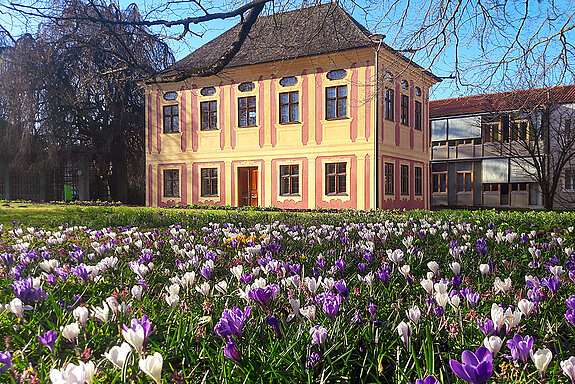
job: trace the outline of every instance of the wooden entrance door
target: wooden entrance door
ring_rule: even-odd
[[[239,197],[238,204],[239,207],[246,206],[258,206],[258,167],[239,167],[238,170],[238,193]]]

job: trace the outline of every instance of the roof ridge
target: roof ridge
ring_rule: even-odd
[[[555,90],[559,88],[575,87],[575,84],[569,84],[567,85],[552,86],[546,87],[534,88],[520,89],[522,90],[507,91],[488,93],[472,95],[464,96],[460,96],[449,98],[430,100],[430,104],[431,103],[442,101],[455,100],[465,99],[478,98],[489,96],[501,95],[513,93],[530,92],[542,91],[547,90]]]

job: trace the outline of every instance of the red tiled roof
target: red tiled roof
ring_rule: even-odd
[[[470,96],[446,99],[434,100],[430,102],[429,113],[431,118],[472,114],[484,112],[489,112],[505,110],[515,110],[523,108],[532,108],[547,103],[563,103],[575,101],[575,85],[562,86],[505,92]]]

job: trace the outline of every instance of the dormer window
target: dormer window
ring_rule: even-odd
[[[297,83],[297,78],[294,76],[290,76],[288,77],[283,77],[279,82],[280,85],[284,87],[296,85]]]
[[[215,94],[216,93],[216,89],[213,87],[205,87],[201,89],[200,94],[203,96],[211,96]]]
[[[409,86],[408,81],[404,80],[401,83],[402,90],[403,89],[408,89]]]
[[[420,95],[421,97],[422,92],[420,87],[415,87],[415,95],[419,97]]]
[[[171,101],[177,99],[178,95],[177,92],[165,92],[163,96],[164,100]]]
[[[253,91],[255,88],[255,84],[252,82],[244,82],[246,83],[242,83],[238,86],[238,90],[241,92],[246,92]]]
[[[390,72],[386,72],[384,76],[386,81],[392,82],[393,80],[393,74]]]
[[[333,70],[329,72],[328,72],[326,76],[329,80],[337,80],[345,78],[347,74],[345,70]]]

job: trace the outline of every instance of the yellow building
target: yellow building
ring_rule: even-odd
[[[259,18],[239,51],[225,69],[215,76],[179,78],[182,71],[191,68],[202,68],[218,59],[235,39],[240,26],[232,28],[145,83],[146,101],[146,154],[147,206],[164,206],[193,204],[275,206],[283,208],[429,208],[429,166],[428,90],[438,79],[380,41],[383,36],[373,36],[335,3],[331,3]]]

